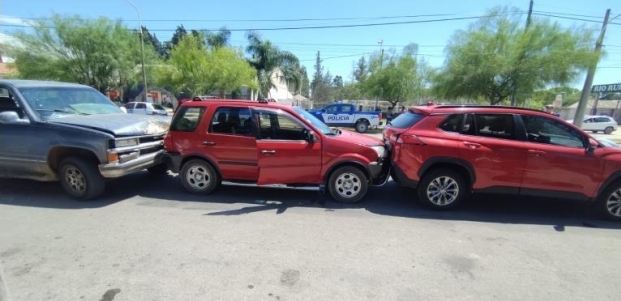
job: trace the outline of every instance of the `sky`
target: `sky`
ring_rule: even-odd
[[[183,24],[186,29],[216,29],[225,26],[232,31],[231,45],[246,46],[245,29],[257,29],[263,36],[284,50],[294,53],[312,76],[316,53],[320,51],[325,71],[329,71],[333,75],[341,75],[346,82],[351,80],[353,63],[363,56],[378,52],[381,46],[386,51],[393,49],[400,52],[406,44],[413,43],[419,44],[419,56],[423,58],[432,66],[441,67],[445,60],[444,47],[456,31],[465,29],[475,20],[471,18],[483,15],[491,8],[501,5],[513,6],[528,12],[529,0],[456,0],[434,1],[399,0],[310,0],[265,0],[261,1],[241,0],[131,0],[138,9],[143,24],[162,41],[169,40],[178,24]],[[129,28],[139,28],[138,13],[126,0],[2,0],[0,10],[0,32],[7,34],[19,28],[20,19],[44,18],[56,13],[67,15],[77,14],[84,18],[96,18],[102,16],[113,19],[121,19]],[[541,14],[554,15],[551,19],[560,23],[563,27],[586,26],[595,30],[599,34],[606,9],[611,8],[611,18],[621,14],[621,0],[534,0],[533,18],[549,18]],[[600,62],[594,80],[594,84],[621,83],[621,15],[608,26],[604,43],[606,55]],[[405,22],[431,20],[432,22],[355,27],[295,29],[290,28]],[[571,86],[581,88],[585,78],[583,74]],[[461,20],[449,20],[455,18],[465,18]]]

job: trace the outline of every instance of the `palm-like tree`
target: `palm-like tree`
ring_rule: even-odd
[[[279,69],[282,73],[280,80],[289,84],[293,84],[297,88],[301,82],[301,76],[299,60],[293,53],[281,50],[276,46],[272,44],[269,40],[263,40],[257,32],[248,32],[247,36],[249,43],[245,50],[252,56],[249,60],[250,65],[257,70],[257,75],[260,88],[260,96],[267,97],[271,88],[275,86],[271,79]]]

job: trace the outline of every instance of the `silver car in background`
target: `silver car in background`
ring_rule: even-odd
[[[124,107],[127,111],[127,113],[131,114],[154,115],[158,115],[167,116],[168,114],[165,108],[161,105],[152,103],[144,102],[128,102]]]

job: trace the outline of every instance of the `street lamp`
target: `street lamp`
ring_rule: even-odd
[[[142,72],[142,76],[144,91],[144,101],[147,102],[147,95],[148,91],[147,87],[146,70],[145,64],[144,45],[144,39],[141,21],[141,16],[140,12],[138,8],[133,2],[129,0],[124,0],[133,7],[136,11],[138,16],[139,26],[140,39],[141,49],[141,60]]]

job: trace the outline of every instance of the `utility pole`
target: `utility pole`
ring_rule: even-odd
[[[526,26],[527,29],[530,26],[532,15],[533,8],[534,2],[533,0],[530,0],[528,13],[527,17]]]
[[[534,0],[530,0],[528,13],[525,27],[524,31],[528,30],[529,27],[531,23]],[[511,106],[517,106],[517,88],[515,82],[512,88],[511,101]],[[524,52],[521,56],[517,66],[519,69],[519,66],[525,55]]]
[[[124,0],[133,7],[137,13],[139,21],[140,34],[141,52],[142,74],[142,78],[144,89],[144,100],[146,103],[148,99],[147,94],[148,92],[146,74],[145,58],[144,49],[144,37],[142,23],[141,18],[141,14],[138,8],[133,2],[129,0]]]
[[[380,46],[380,71],[383,65],[383,39],[380,39],[378,42],[378,43]],[[375,109],[379,108],[379,98],[376,98],[375,107]],[[380,92],[380,95],[384,93],[382,92],[384,91]],[[380,88],[382,89],[381,86]]]
[[[580,128],[582,127],[582,125],[588,99],[590,95],[594,76],[601,53],[601,49],[605,35],[605,33],[609,19],[611,9],[607,9],[605,15],[601,30],[594,49],[597,59],[597,61],[589,67],[578,105],[575,115],[574,120],[574,125]]]

